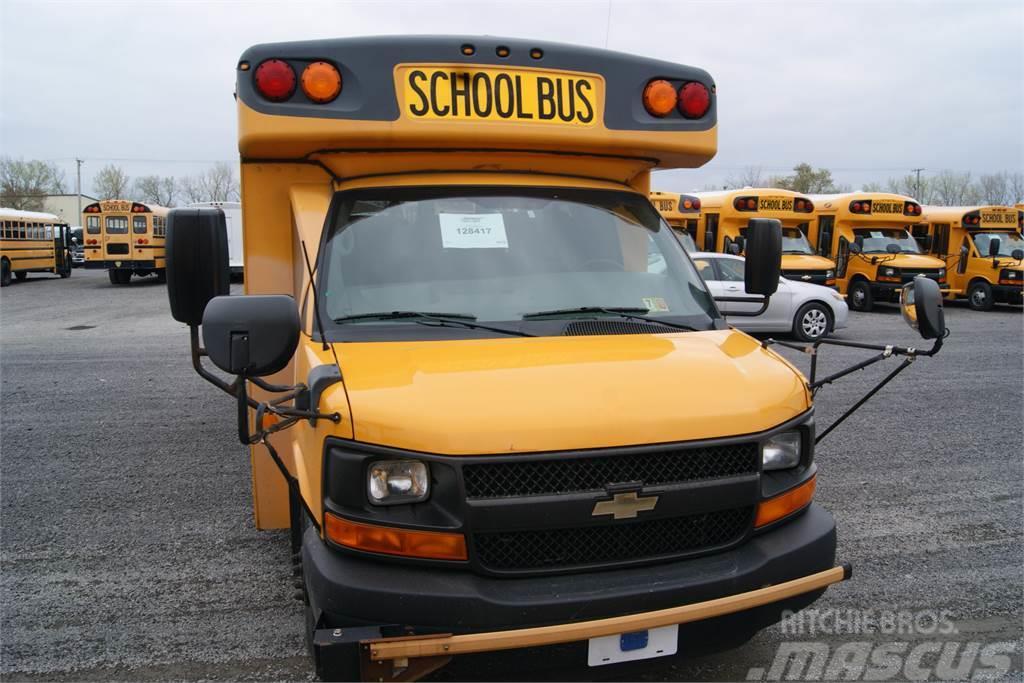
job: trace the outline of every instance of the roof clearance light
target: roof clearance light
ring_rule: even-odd
[[[688,199],[684,201],[683,205],[685,209],[692,209],[693,207],[693,202]]]
[[[757,202],[755,198],[748,198],[746,201],[746,206],[748,210],[752,210],[756,208]]]
[[[661,118],[666,116],[674,109],[676,102],[676,92],[674,87],[666,80],[655,80],[648,83],[644,90],[642,98],[646,110],[653,116]]]
[[[706,114],[710,106],[710,94],[706,86],[697,82],[690,82],[683,85],[678,94],[678,107],[683,116],[690,119],[700,118]]]
[[[256,88],[263,97],[271,101],[279,102],[287,100],[294,92],[296,81],[295,72],[287,62],[279,59],[270,59],[261,63],[254,72],[254,81]]]
[[[693,209],[698,210],[701,208],[701,203],[699,198],[695,198],[693,201]]]
[[[303,91],[314,103],[327,103],[335,99],[341,91],[342,83],[340,74],[334,66],[324,61],[317,61],[310,64],[304,69],[301,78],[301,84]]]

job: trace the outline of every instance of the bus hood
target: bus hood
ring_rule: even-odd
[[[878,255],[876,254],[866,255],[869,259],[873,256],[879,256],[878,265],[900,268],[923,269],[936,269],[945,267],[945,263],[941,260],[931,256],[920,254],[899,253],[891,260],[885,260],[890,255]]]
[[[835,265],[833,261],[823,256],[807,254],[782,254],[782,266],[783,270],[823,270],[835,269]]]
[[[811,404],[801,373],[746,334],[731,330],[696,333],[337,344],[336,348],[351,408],[354,437],[358,441],[417,451],[447,454],[483,454],[596,448],[723,437],[767,430],[805,412]]]

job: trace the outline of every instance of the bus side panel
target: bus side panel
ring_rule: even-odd
[[[246,272],[244,290],[246,294],[288,294],[298,299],[301,293],[295,293],[295,269],[301,265],[294,260],[293,232],[289,188],[296,183],[321,183],[328,186],[331,179],[321,168],[307,164],[243,164],[241,172],[242,201],[244,237],[243,243]],[[253,477],[253,499],[255,524],[258,529],[274,529],[287,528],[289,524],[288,492],[286,484],[263,446],[255,445],[250,448]],[[272,437],[275,447],[287,467],[294,472],[295,468],[292,440],[296,437],[287,430]],[[265,379],[276,384],[294,384],[295,378],[294,360],[283,371]],[[263,391],[254,387],[254,397],[261,401],[268,397]]]

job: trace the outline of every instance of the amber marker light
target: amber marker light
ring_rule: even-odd
[[[816,486],[816,475],[807,481],[780,495],[761,502],[758,509],[754,527],[761,527],[781,519],[807,506],[812,500]]]
[[[420,558],[451,560],[467,560],[467,554],[464,535],[454,533],[419,531],[354,522],[325,512],[325,533],[328,538],[341,546],[369,552]]]
[[[666,116],[675,108],[677,95],[675,88],[667,80],[653,80],[645,87],[642,98],[646,110],[653,116],[661,118]]]
[[[333,65],[323,61],[318,61],[310,64],[304,69],[301,78],[301,86],[303,91],[309,99],[317,103],[326,103],[335,99],[341,91],[342,85],[341,75]]]

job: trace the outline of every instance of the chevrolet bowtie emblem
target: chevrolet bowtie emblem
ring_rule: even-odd
[[[801,277],[802,280],[807,281],[811,280],[813,278],[809,275],[805,275]]]
[[[611,500],[596,502],[592,512],[592,516],[607,515],[613,515],[614,519],[636,518],[639,512],[653,510],[658,502],[658,496],[639,498],[636,492],[615,494]]]

